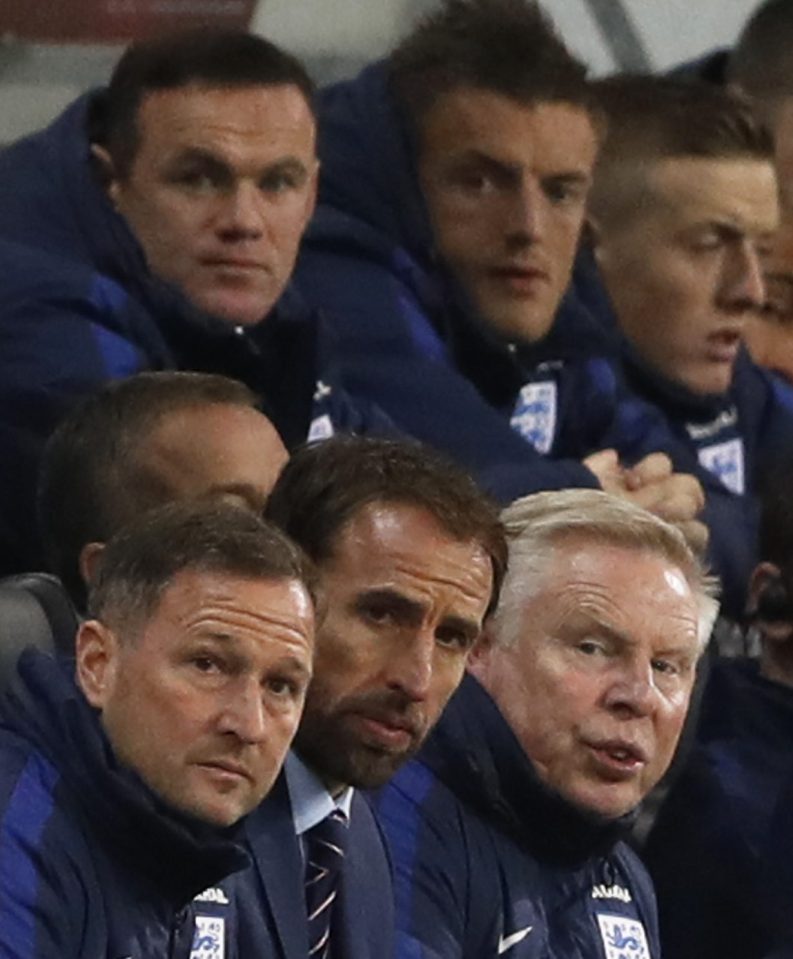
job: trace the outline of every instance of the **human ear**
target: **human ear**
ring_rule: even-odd
[[[489,671],[495,639],[490,624],[486,623],[480,636],[470,651],[467,663],[467,670],[479,679],[484,680]]]
[[[119,182],[114,163],[108,150],[100,144],[92,143],[90,147],[91,154],[96,163],[101,184],[114,206],[117,205]]]
[[[78,566],[81,577],[86,586],[89,586],[92,581],[94,581],[97,575],[102,555],[105,548],[105,544],[100,542],[90,542],[81,549],[78,559]]]
[[[103,709],[114,687],[120,652],[117,638],[113,630],[96,620],[89,620],[81,624],[76,637],[76,677],[79,685],[89,703],[97,709]]]

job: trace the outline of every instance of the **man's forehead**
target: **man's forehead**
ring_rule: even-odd
[[[291,133],[314,134],[315,123],[311,110],[302,92],[297,86],[289,84],[221,87],[191,84],[180,87],[149,91],[144,95],[138,108],[137,123],[144,138],[147,133],[163,135],[174,141],[184,141],[185,145],[201,146],[190,139],[197,133],[268,137]]]
[[[778,226],[779,210],[776,176],[771,160],[747,157],[725,158],[691,157],[662,158],[648,167],[647,179],[650,195],[656,200],[659,210],[680,223],[681,227],[694,226],[700,223],[715,223],[733,227],[743,233],[757,236],[771,234]]]
[[[511,155],[519,162],[526,159],[521,155],[527,150],[552,155],[558,152],[560,161],[567,157],[567,165],[581,163],[581,158],[568,154],[571,147],[583,150],[588,161],[590,152],[593,160],[596,147],[595,127],[589,112],[583,107],[570,102],[541,100],[524,102],[495,91],[476,87],[456,87],[440,94],[424,116],[422,128],[425,143],[445,143],[450,153],[468,150],[486,153],[496,151],[496,158],[508,160]]]

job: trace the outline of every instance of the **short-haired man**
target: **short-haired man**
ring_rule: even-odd
[[[45,448],[39,484],[39,518],[48,568],[60,578],[77,609],[85,609],[86,585],[92,576],[101,547],[126,524],[137,521],[148,509],[176,500],[216,497],[234,501],[260,513],[288,454],[270,421],[257,408],[257,399],[244,384],[216,374],[165,371],[139,374],[110,384],[84,398],[62,421]]]
[[[793,377],[793,342],[789,305],[793,283],[793,249],[790,243],[790,232],[793,225],[793,54],[793,8],[787,0],[767,0],[759,4],[747,21],[733,50],[717,50],[694,62],[679,67],[680,75],[697,75],[708,82],[740,89],[751,98],[755,110],[773,134],[775,164],[779,185],[782,225],[764,270],[768,288],[766,307],[747,327],[747,345],[753,357],[759,364],[784,373],[789,379]]]
[[[623,358],[630,390],[662,411],[680,444],[737,499],[738,513],[722,526],[721,535],[733,539],[735,557],[745,553],[747,581],[753,567],[756,525],[754,496],[757,480],[793,448],[793,389],[755,366],[741,348],[744,326],[759,313],[765,299],[761,255],[778,224],[777,188],[770,139],[740,95],[701,82],[659,77],[623,77],[602,81],[598,87],[610,127],[598,164],[590,200],[596,260],[618,322],[629,342]],[[725,601],[734,615],[742,612],[744,584],[726,582]]]
[[[371,65],[358,77],[324,91],[319,102],[321,174],[319,207],[301,252],[296,276],[305,296],[328,312],[338,337],[340,361],[352,390],[379,405],[404,432],[447,452],[480,478],[503,503],[536,489],[599,485],[665,511],[669,517],[690,520],[702,504],[701,491],[691,477],[669,476],[670,464],[663,458],[628,476],[610,447],[624,444],[627,466],[660,449],[647,410],[618,411],[607,335],[571,300],[556,316],[573,267],[600,131],[599,119],[582,65],[570,55],[533,0],[447,0],[419,24],[385,61]]]
[[[324,613],[318,633],[314,670],[299,735],[285,768],[285,781],[251,818],[248,831],[260,888],[246,875],[239,880],[241,955],[265,951],[284,957],[339,955],[349,959],[380,959],[391,954],[393,899],[391,877],[382,839],[367,804],[356,790],[380,786],[418,749],[462,677],[467,658],[479,636],[485,616],[497,596],[507,555],[498,515],[469,477],[418,445],[339,436],[296,452],[280,477],[267,504],[267,515],[301,544],[317,566]],[[334,829],[333,846],[343,846],[343,859],[337,858],[338,895],[319,878],[313,864],[317,830]],[[333,817],[348,823],[334,828]]]
[[[521,957],[659,956],[653,890],[635,855],[620,840],[629,828],[632,812],[668,768],[685,716],[696,667],[716,611],[709,581],[678,531],[644,511],[599,491],[572,490],[537,494],[516,502],[502,514],[509,539],[509,567],[499,604],[462,685],[421,753],[377,797],[376,809],[394,856],[399,957],[443,959],[503,955]]]
[[[793,887],[793,870],[788,864],[793,827],[789,810],[793,751],[793,501],[791,490],[793,463],[766,480],[760,529],[760,561],[751,580],[748,619],[760,647],[759,658],[725,658],[712,662],[701,704],[694,749],[664,803],[643,854],[657,887],[663,954],[670,959],[710,959],[730,955],[751,959],[790,955],[793,944],[793,925],[789,905]]]
[[[2,702],[0,725],[0,954],[13,957],[80,959],[90,956],[168,956],[189,954],[194,926],[188,906],[195,895],[247,863],[238,833],[229,829],[261,802],[275,779],[298,722],[311,670],[314,627],[312,575],[301,553],[282,534],[246,510],[225,503],[201,510],[181,503],[152,512],[109,544],[90,597],[91,617],[81,625],[76,642],[76,670],[31,650],[23,654],[15,687]],[[195,921],[215,943],[222,939],[223,916],[208,914]]]
[[[133,44],[121,58],[107,88],[81,97],[47,128],[0,151],[0,310],[3,320],[3,348],[0,352],[0,436],[2,461],[27,472],[14,500],[4,497],[0,509],[17,535],[2,547],[4,569],[37,561],[29,552],[33,502],[23,492],[33,487],[36,453],[71,400],[109,380],[147,369],[203,370],[231,375],[252,387],[287,445],[305,440],[313,422],[325,434],[357,417],[326,361],[326,332],[288,285],[300,238],[314,207],[317,167],[311,81],[299,62],[264,39],[242,32],[187,32]]]

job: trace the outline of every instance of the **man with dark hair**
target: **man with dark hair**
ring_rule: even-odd
[[[17,470],[29,469],[29,447],[36,451],[73,399],[109,380],[147,369],[184,369],[225,373],[250,385],[287,444],[302,442],[309,434],[326,435],[337,426],[357,425],[357,414],[347,402],[327,361],[327,331],[288,286],[300,238],[314,207],[317,167],[311,83],[299,62],[264,39],[241,32],[188,32],[141,42],[124,53],[107,89],[82,96],[47,128],[0,151],[0,312],[3,322],[0,388],[3,398],[0,457]],[[40,561],[32,544],[32,501],[23,494],[0,507],[18,533],[1,551],[5,570]],[[33,487],[31,472],[22,487]]]
[[[741,95],[702,82],[660,77],[622,77],[601,81],[598,88],[610,128],[597,167],[590,201],[595,257],[618,323],[629,341],[623,355],[629,389],[662,411],[675,437],[734,499],[739,510],[721,532],[734,540],[734,555],[746,554],[746,581],[755,562],[757,481],[793,448],[793,390],[752,363],[741,347],[744,326],[761,309],[765,294],[760,257],[778,224],[778,201],[771,140]],[[725,597],[731,613],[741,615],[744,596],[728,586]]]
[[[573,489],[540,493],[518,500],[502,513],[509,540],[509,567],[497,609],[471,658],[467,675],[421,752],[376,796],[376,813],[387,834],[395,865],[398,959],[472,959],[503,955],[516,959],[659,958],[655,905],[650,880],[625,842],[635,809],[668,767],[683,723],[697,665],[716,612],[712,583],[678,531],[643,510],[601,491]]]
[[[572,57],[533,0],[447,0],[417,26],[385,61],[371,65],[357,78],[324,91],[319,101],[321,173],[319,205],[299,257],[297,277],[305,296],[326,310],[338,335],[340,362],[351,389],[377,403],[404,432],[451,454],[504,503],[534,489],[597,485],[676,520],[691,521],[703,504],[702,489],[687,473],[697,466],[683,450],[685,472],[670,474],[674,441],[658,412],[621,393],[612,363],[618,347],[573,298],[565,296],[585,214],[585,205],[602,126],[582,64]]]
[[[191,905],[192,897],[248,863],[236,824],[260,802],[274,782],[298,722],[311,667],[314,627],[313,576],[300,551],[277,531],[246,510],[225,503],[198,510],[194,504],[178,504],[150,513],[109,544],[90,598],[91,618],[81,625],[76,642],[76,670],[31,650],[22,655],[16,683],[0,706],[0,792],[3,824],[0,833],[0,953],[20,959],[83,959],[88,956],[188,956],[195,927],[204,943],[211,940],[215,955],[224,955],[225,917],[204,903]]]
[[[324,616],[318,631],[314,673],[299,736],[285,766],[285,781],[251,819],[248,830],[260,887],[244,876],[239,883],[241,956],[267,952],[286,957],[330,954],[352,959],[379,959],[392,953],[393,907],[390,873],[382,839],[366,803],[356,790],[380,786],[418,749],[462,677],[467,657],[478,639],[486,613],[497,599],[507,551],[497,514],[469,477],[420,445],[341,436],[298,450],[283,470],[265,512],[303,547],[317,565]],[[329,841],[343,853],[336,861],[339,886],[315,901],[312,859],[316,832],[335,817],[347,824]]]
[[[48,568],[59,576],[78,609],[84,609],[87,583],[91,578],[103,544],[126,524],[138,520],[146,510],[170,501],[211,496],[234,500],[259,513],[288,455],[271,422],[257,408],[256,396],[242,383],[214,374],[179,372],[144,373],[110,384],[82,400],[60,424],[45,448],[40,477],[39,516]]]
[[[747,618],[747,648],[759,646],[759,656],[720,659],[712,663],[702,701],[694,749],[662,808],[644,853],[657,889],[664,956],[670,959],[714,959],[732,954],[747,959],[790,956],[793,948],[793,921],[789,907],[793,886],[793,872],[789,863],[793,823],[790,816],[791,774],[793,766],[793,504],[793,460],[767,476],[763,488],[759,557],[750,586]]]

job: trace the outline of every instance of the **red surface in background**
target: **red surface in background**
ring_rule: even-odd
[[[49,42],[125,42],[191,26],[207,26],[248,28],[256,0],[0,0],[0,34],[12,35],[21,39]]]

